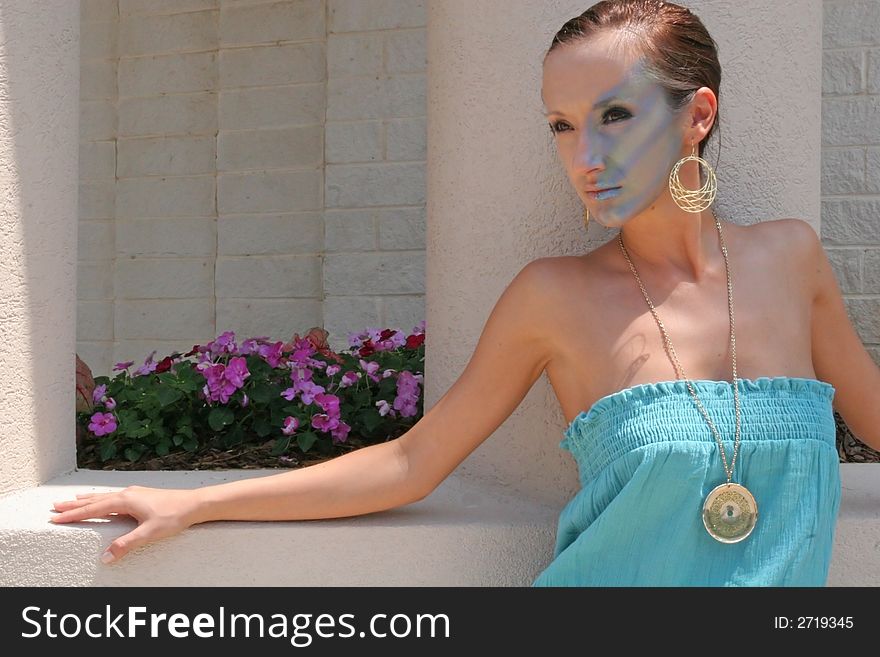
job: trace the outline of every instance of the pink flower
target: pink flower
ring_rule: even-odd
[[[339,422],[338,416],[334,417],[327,414],[322,413],[318,414],[314,414],[311,419],[311,424],[313,428],[323,431],[329,431],[336,428]]]
[[[88,426],[89,430],[93,432],[97,436],[102,436],[116,431],[117,427],[116,420],[112,413],[103,413],[99,412],[94,414],[90,419],[91,420]]]
[[[346,422],[340,421],[337,427],[331,431],[332,438],[334,442],[345,442],[350,431],[351,427]]]
[[[291,416],[287,416],[284,420],[282,431],[285,435],[292,435],[299,426],[299,420],[296,418]]]

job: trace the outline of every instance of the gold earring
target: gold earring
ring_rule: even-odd
[[[589,212],[589,211],[585,206],[584,211],[584,221],[585,229],[588,229],[588,224],[590,219]]]
[[[669,175],[669,188],[672,198],[680,208],[688,212],[697,213],[709,207],[715,199],[717,191],[716,177],[713,170],[707,161],[695,155],[696,149],[692,141],[692,154],[676,162]],[[678,173],[681,165],[690,160],[695,160],[707,169],[706,182],[702,187],[696,190],[690,190],[684,187],[679,178]]]

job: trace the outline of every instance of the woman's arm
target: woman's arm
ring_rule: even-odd
[[[110,562],[149,542],[176,534],[191,525],[214,520],[295,520],[344,517],[380,511],[415,502],[427,496],[515,410],[543,370],[550,357],[550,312],[553,266],[550,258],[533,261],[524,267],[504,291],[487,320],[474,353],[462,375],[445,394],[408,432],[393,441],[369,446],[319,464],[279,474],[193,489],[158,489],[133,486],[117,492],[84,495],[55,505],[57,524],[116,514],[132,515],[139,523],[137,528],[113,541],[103,559]]]

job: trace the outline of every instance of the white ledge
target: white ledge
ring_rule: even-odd
[[[103,565],[97,557],[114,538],[137,525],[128,517],[63,525],[49,523],[53,502],[87,492],[100,492],[130,485],[187,488],[279,472],[275,470],[223,471],[129,472],[82,470],[58,477],[41,486],[11,493],[0,499],[0,585],[9,586],[437,586],[527,586],[551,559],[558,509],[511,498],[501,491],[452,476],[421,502],[373,514],[335,519],[282,522],[213,522],[194,526],[180,535],[145,546],[115,564]]]
[[[113,539],[136,525],[128,518],[63,525],[50,524],[52,502],[83,492],[111,490],[130,485],[186,488],[274,473],[278,471],[236,471],[112,472],[82,470],[55,478],[43,485],[0,496],[0,586],[527,586],[551,560],[559,509],[511,496],[504,490],[452,475],[425,500],[392,510],[349,518],[287,522],[214,522],[196,526],[175,537],[145,546],[116,564],[103,565],[97,557]],[[828,586],[880,586],[880,466],[873,464],[841,464],[843,492]]]

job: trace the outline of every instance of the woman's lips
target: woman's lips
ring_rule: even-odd
[[[609,188],[599,191],[590,191],[586,193],[591,199],[596,200],[603,200],[617,195],[620,191],[621,187],[612,187],[614,188]]]

